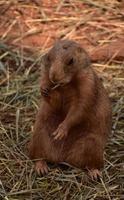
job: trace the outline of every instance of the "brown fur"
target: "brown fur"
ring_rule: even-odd
[[[44,159],[48,161],[58,163],[63,161],[80,168],[99,169],[103,166],[103,153],[107,138],[111,131],[111,109],[109,100],[105,90],[100,80],[90,65],[90,61],[86,52],[75,42],[67,40],[63,40],[56,43],[52,49],[44,57],[44,71],[42,71],[41,84],[41,92],[43,97],[41,100],[41,104],[36,119],[33,136],[30,145],[30,157],[33,159]],[[55,88],[54,88],[57,84],[59,85]]]

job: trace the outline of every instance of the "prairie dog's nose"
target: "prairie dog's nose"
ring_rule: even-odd
[[[55,74],[52,74],[52,75],[50,79],[52,83],[57,83],[57,78]]]
[[[51,67],[49,73],[49,78],[52,83],[57,84],[62,80],[64,76],[64,72],[63,67],[61,63],[54,63]]]
[[[49,79],[50,77],[50,81],[53,83],[57,83],[58,79],[57,81],[57,77],[55,73],[51,73]]]

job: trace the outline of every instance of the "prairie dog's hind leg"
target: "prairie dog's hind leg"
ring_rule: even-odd
[[[29,157],[34,160],[38,160],[40,161],[35,161],[35,169],[38,174],[43,174],[48,172],[48,168],[46,162],[47,161],[53,162],[55,161],[57,162],[60,158],[60,154],[61,150],[60,145],[53,142],[52,134],[58,126],[61,120],[61,118],[55,113],[53,113],[53,111],[51,107],[45,101],[41,106],[37,115],[36,120],[34,127],[34,130],[33,135],[30,142],[29,149]]]
[[[44,150],[43,152],[44,143],[43,145],[45,137],[47,137],[47,134],[45,126],[46,123],[44,122],[47,120],[48,116],[49,115],[51,111],[49,106],[48,106],[46,102],[43,102],[41,105],[36,117],[35,123],[34,125],[34,129],[32,137],[30,141],[29,148],[29,155],[31,159],[38,159],[42,157],[43,155],[44,157]]]
[[[104,148],[102,138],[101,138],[97,135],[92,135],[88,137],[87,138],[85,142],[86,142],[86,143],[84,151],[84,162],[86,167],[88,171],[88,173],[92,180],[96,180],[101,177],[101,174],[100,169],[103,167],[104,163],[103,158]]]
[[[101,138],[97,135],[93,134],[89,134],[88,136],[82,138],[82,141],[81,139],[75,142],[72,146],[69,152],[68,153],[66,162],[67,162],[72,165],[76,166],[76,167],[84,169],[84,168],[88,170],[88,173],[92,179],[97,179],[101,174],[99,170],[103,167],[103,155],[104,149],[103,145],[102,138]]]

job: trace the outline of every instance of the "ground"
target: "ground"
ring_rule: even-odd
[[[76,200],[119,200],[124,199],[124,50],[124,1],[108,0],[99,1],[85,0],[51,0],[47,1],[35,0],[28,1],[18,0],[1,0],[0,3],[0,94],[0,199],[11,200],[15,200],[19,199],[24,200],[37,200],[41,199],[46,200],[67,200],[71,199]],[[38,177],[33,170],[33,162],[29,160],[28,156],[27,145],[32,133],[35,116],[40,98],[39,88],[40,66],[40,61],[41,55],[47,51],[55,40],[61,38],[67,38],[72,39],[80,43],[89,53],[93,62],[93,66],[97,71],[98,75],[103,79],[103,82],[109,94],[112,103],[113,117],[112,134],[108,141],[105,153],[105,165],[102,172],[103,176],[99,181],[93,181],[87,176],[85,172],[74,168],[62,168],[52,165],[49,174],[43,177]],[[107,46],[107,53],[100,49]]]

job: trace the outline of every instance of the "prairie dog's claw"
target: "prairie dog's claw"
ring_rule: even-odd
[[[41,95],[45,97],[49,96],[50,89],[48,88],[44,89],[41,89]]]
[[[49,169],[47,164],[46,161],[42,160],[43,161],[37,161],[35,164],[35,169],[36,171],[39,176],[42,174],[43,175],[48,174]]]
[[[66,128],[62,125],[58,125],[60,126],[55,130],[53,134],[54,140],[60,140],[64,138],[67,134],[68,133]]]
[[[101,172],[97,169],[90,169],[92,170],[88,170],[88,173],[92,180],[97,180],[102,176]]]

